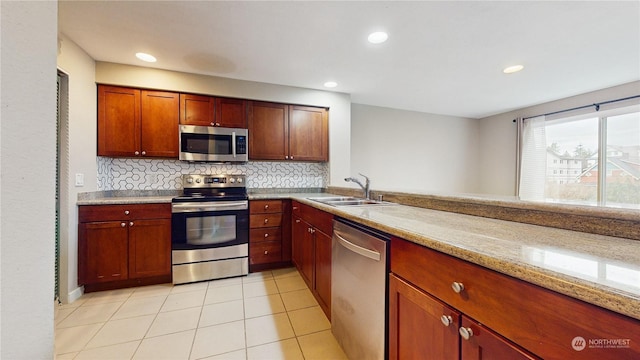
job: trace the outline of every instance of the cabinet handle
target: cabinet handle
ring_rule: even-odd
[[[460,293],[464,290],[464,286],[463,283],[457,282],[453,282],[451,286],[454,292],[459,293]]]
[[[122,275],[120,273],[116,273],[111,275],[113,277],[118,277]]]
[[[96,277],[100,279],[103,278],[105,277],[102,275],[99,275]]]
[[[146,151],[142,151],[141,155],[142,154],[144,157],[146,155]]]
[[[136,156],[140,154],[139,151],[135,151],[134,153]]]
[[[267,204],[268,205],[264,205],[264,209],[267,210],[269,209],[269,205]]]
[[[133,226],[134,224],[135,223],[131,222],[130,221],[129,226]]]
[[[130,211],[129,210],[125,210],[124,213],[125,215],[129,215],[130,213]]]
[[[300,220],[298,219],[294,220],[297,222],[295,223],[300,223]]]
[[[443,325],[448,327],[453,321],[452,317],[449,315],[442,315],[441,317],[441,321],[443,324]]]
[[[122,226],[123,228],[126,227],[126,223],[124,222],[122,222],[121,224],[121,228]]]
[[[269,234],[267,233],[265,233],[264,236],[264,238],[268,238]]]
[[[463,339],[468,340],[473,336],[473,332],[471,328],[460,327],[459,329],[459,333]]]
[[[264,219],[264,223],[267,224],[269,219]]]
[[[264,252],[265,255],[268,255],[268,251],[266,249]]]

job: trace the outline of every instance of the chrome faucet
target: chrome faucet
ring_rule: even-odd
[[[352,177],[345,178],[344,180],[347,182],[353,182],[357,184],[363,189],[365,198],[370,200],[370,179],[366,176],[360,173],[359,175],[363,176],[365,179],[365,184],[363,185],[361,181],[356,178]]]

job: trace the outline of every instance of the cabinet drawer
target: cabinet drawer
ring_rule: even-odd
[[[252,265],[269,263],[278,262],[282,260],[281,251],[281,246],[279,242],[271,241],[269,242],[263,242],[255,244],[254,243],[250,244],[250,264]]]
[[[298,203],[297,202],[299,216],[310,224],[315,227],[322,232],[328,235],[331,235],[333,231],[333,215],[324,211],[314,208],[314,207]],[[293,214],[296,214],[295,209]]]
[[[171,204],[168,203],[164,204],[141,204],[119,205],[84,205],[79,207],[79,222],[94,222],[120,220],[143,219],[171,219]]]
[[[282,231],[280,227],[275,227],[271,228],[258,228],[250,230],[250,242],[253,243],[269,241],[277,241],[277,242],[281,241],[281,235]]]
[[[250,228],[278,227],[281,225],[282,217],[282,213],[278,213],[274,214],[266,214],[250,215]]]
[[[479,266],[401,239],[393,238],[391,242],[391,271],[522,347],[543,358],[571,358],[577,355],[572,346],[573,339],[577,337],[587,339],[631,339],[629,348],[586,348],[580,352],[580,359],[607,359],[640,358],[640,322],[636,320]],[[463,290],[456,294],[452,287],[454,282],[463,285]]]
[[[250,203],[250,214],[276,213],[279,213],[283,211],[282,200],[251,200]]]

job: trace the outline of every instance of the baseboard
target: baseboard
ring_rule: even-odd
[[[68,293],[67,297],[68,301],[68,303],[72,303],[76,300],[80,298],[84,293],[84,288],[81,286]]]

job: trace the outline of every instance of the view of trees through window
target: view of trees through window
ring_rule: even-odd
[[[617,207],[640,208],[640,111],[625,114],[600,118],[596,116],[584,119],[569,121],[555,120],[548,123],[545,127],[547,149],[545,197],[549,201],[568,203],[599,205]],[[603,121],[605,131],[600,141],[599,121]],[[604,158],[600,159],[599,144],[607,149],[602,154]],[[600,183],[602,197],[598,202],[598,184]],[[599,174],[601,169],[607,173],[602,179]],[[598,166],[601,161],[605,166]]]

